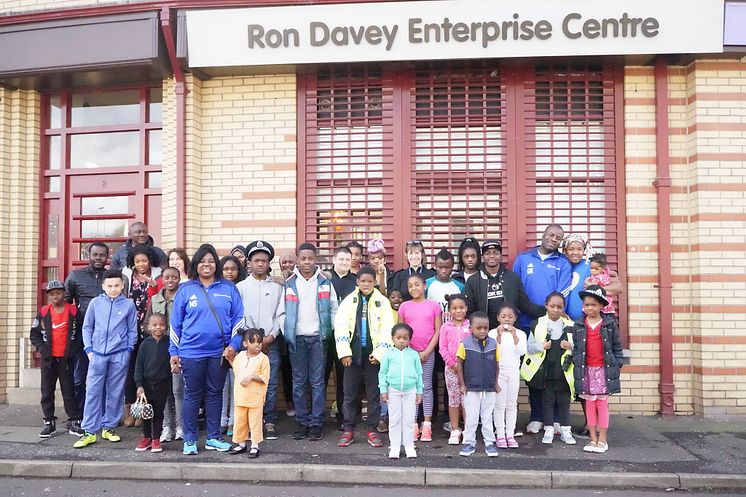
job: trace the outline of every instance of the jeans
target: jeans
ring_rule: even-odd
[[[124,351],[106,356],[93,355],[88,367],[86,398],[84,414],[82,424],[82,429],[93,434],[102,428],[109,429],[117,427],[123,412],[123,393],[130,357],[130,351]]]
[[[263,411],[264,423],[276,423],[278,418],[277,411],[276,412],[278,387],[280,372],[280,365],[281,361],[279,344],[275,339],[267,348],[267,353],[270,365],[270,374]]]
[[[89,362],[87,355],[84,350],[80,350],[73,358],[74,366],[73,375],[75,396],[79,405],[80,411],[83,412],[85,403],[86,391],[86,379],[88,370]]]
[[[224,427],[233,426],[234,422],[233,396],[234,380],[234,374],[232,368],[227,371],[222,397],[221,418],[221,426]]]
[[[293,400],[296,412],[296,422],[304,426],[322,427],[324,420],[324,410],[326,398],[326,391],[324,383],[324,374],[326,361],[324,344],[318,335],[306,336],[296,336],[295,351],[290,353],[293,372]],[[311,390],[311,406],[310,411],[307,402],[307,397],[309,382]]]
[[[221,365],[221,355],[212,357],[194,358],[181,358],[182,368],[185,388],[183,406],[184,442],[196,441],[198,437],[198,412],[203,399],[205,406],[206,430],[208,439],[220,437],[220,419],[222,403],[222,393],[227,371]]]

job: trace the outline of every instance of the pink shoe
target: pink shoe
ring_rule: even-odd
[[[423,423],[423,424],[420,437],[420,441],[424,442],[428,442],[432,441],[432,428],[430,423]]]
[[[420,433],[419,425],[416,422],[414,426],[413,441],[417,441],[419,439]]]
[[[498,446],[496,447],[501,449],[508,448],[508,444],[506,438],[498,438],[496,444]]]
[[[512,449],[516,449],[519,448],[519,445],[516,440],[512,437],[511,437],[507,439],[507,447]]]

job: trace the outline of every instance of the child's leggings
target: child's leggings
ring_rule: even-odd
[[[433,412],[434,398],[432,377],[433,377],[435,358],[435,352],[429,356],[429,358],[422,364],[424,389],[422,398],[423,416],[432,416]],[[416,418],[416,410],[415,412],[415,420]]]
[[[416,390],[412,389],[403,392],[389,388],[388,394],[389,398],[388,402],[389,410],[389,430],[390,448],[395,449],[400,449],[402,445],[405,447],[414,447],[414,431],[415,417],[417,412],[416,397]]]
[[[499,372],[498,381],[501,391],[497,394],[494,412],[495,433],[497,438],[514,438],[517,416],[517,403],[520,385],[520,373],[518,369],[510,370],[506,367],[502,367]]]
[[[607,429],[609,426],[609,421],[608,398],[605,399],[591,400],[586,399],[585,403],[586,407],[586,411],[587,423],[589,427],[599,426],[600,428]]]

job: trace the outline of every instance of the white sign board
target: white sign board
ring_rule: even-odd
[[[212,67],[342,62],[597,55],[690,53],[721,53],[723,48],[724,0],[504,0],[445,0],[406,2],[293,6],[187,11],[188,58],[190,67]]]

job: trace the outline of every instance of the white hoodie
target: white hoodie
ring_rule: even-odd
[[[310,279],[306,280],[301,274],[297,267],[293,270],[297,277],[296,280],[297,296],[299,300],[298,314],[296,328],[296,335],[303,336],[309,336],[318,335],[320,326],[318,310],[318,278],[321,273],[320,269],[317,265],[314,275]],[[338,305],[337,297],[333,286],[329,280],[330,293],[331,317],[332,324],[334,321]]]

